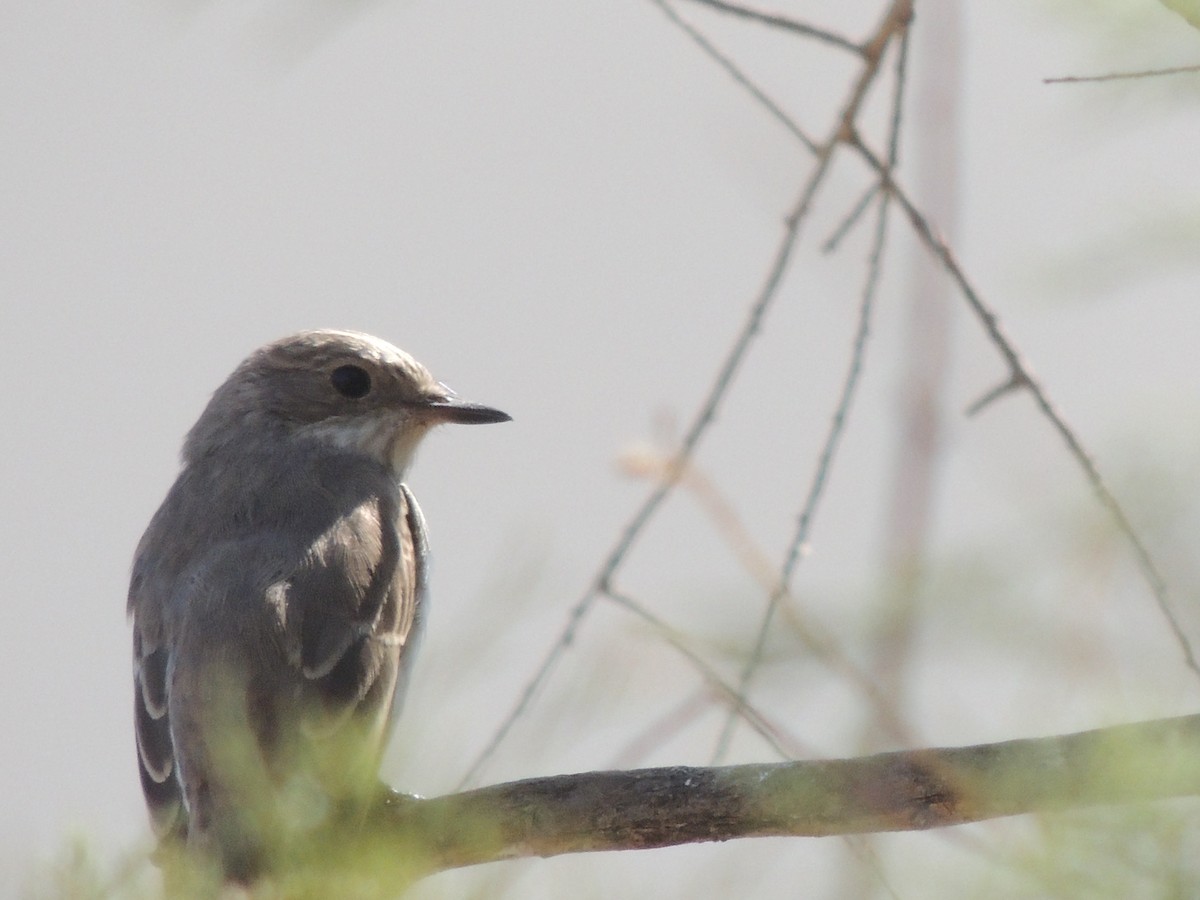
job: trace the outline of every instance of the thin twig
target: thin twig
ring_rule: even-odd
[[[868,277],[864,288],[850,361],[841,391],[795,531],[787,549],[776,587],[772,591],[760,623],[752,649],[744,667],[738,685],[738,695],[745,700],[754,675],[761,663],[772,622],[782,599],[789,589],[790,583],[808,540],[812,522],[829,477],[862,372],[879,280],[883,251],[886,242],[887,202],[886,197],[879,202],[876,230],[868,265]],[[735,706],[730,710],[718,739],[713,755],[714,764],[724,757],[729,747],[740,706]]]
[[[1043,84],[1083,83],[1100,82],[1119,80],[1125,80],[1181,74],[1193,74],[1200,73],[1200,64],[1187,66],[1161,69],[1114,73],[1092,76],[1067,76],[1044,78]]]
[[[862,47],[839,35],[778,14],[765,12],[740,4],[736,5],[719,0],[692,0],[722,12],[763,23],[773,28],[792,32],[830,44],[858,55],[862,55]]]
[[[784,230],[761,288],[732,347],[719,370],[714,383],[684,439],[679,452],[678,467],[683,466],[709,428],[778,291],[799,234],[801,224],[830,165],[834,148],[845,138],[877,70],[889,37],[912,18],[911,0],[894,0],[878,32],[864,46],[864,69],[844,106],[835,135],[822,145],[813,147],[817,165],[785,221]],[[590,585],[569,613],[567,623],[531,678],[525,684],[515,704],[461,780],[460,788],[473,782],[530,704],[568,647],[596,601],[608,588],[611,580],[639,535],[677,484],[681,467],[654,489],[627,524]],[[676,24],[728,71],[732,64],[692,27],[682,20],[663,0],[651,0]],[[779,117],[779,108],[742,76],[740,83]],[[797,126],[793,132],[803,135]]]
[[[689,661],[705,678],[708,684],[725,704],[743,712],[746,720],[751,726],[781,758],[795,758],[800,743],[790,736],[784,735],[780,727],[770,722],[765,715],[745,703],[741,693],[724,681],[716,671],[678,637],[677,633],[644,606],[627,595],[610,588],[604,591],[604,596],[642,619],[656,629],[660,636]],[[784,740],[791,746],[783,747]]]
[[[969,417],[977,415],[988,406],[1002,397],[1017,390],[1027,386],[1021,377],[1019,373],[1011,373],[1005,382],[990,390],[966,408],[965,415]]]
[[[568,621],[533,676],[525,685],[514,707],[501,723],[459,784],[460,788],[471,784],[528,707],[562,655],[573,641],[578,629],[597,599],[607,591],[612,578],[636,540],[676,485],[683,467],[711,425],[777,294],[799,233],[800,225],[828,168],[831,153],[819,152],[814,172],[785,221],[783,232],[762,285],[729,352],[719,369],[714,382],[681,445],[676,463],[663,481],[652,491],[627,524],[590,585],[569,613]]]
[[[739,683],[739,695],[745,699],[751,682],[762,660],[771,625],[782,598],[790,590],[790,583],[808,540],[812,522],[829,477],[862,372],[886,243],[889,202],[885,193],[879,203],[874,237],[868,258],[867,275],[862,291],[858,322],[846,375],[793,536],[786,551],[776,586],[771,593]],[[877,75],[885,44],[877,37],[875,42],[881,49],[864,69],[853,96],[859,99],[847,105],[847,111],[855,109],[865,92],[865,85]],[[907,60],[904,37],[907,33],[908,17],[898,17],[894,6],[885,19],[883,27],[893,29],[890,34],[900,36],[901,49],[896,63],[903,68]],[[889,147],[893,156],[898,153],[897,133],[900,128],[903,80],[897,78],[897,91],[893,95]],[[722,759],[728,751],[736,721],[737,708],[733,708],[727,717],[714,749],[713,763]],[[852,128],[852,119],[843,114],[841,132]]]
[[[894,714],[880,687],[845,651],[832,636],[822,631],[819,624],[800,613],[793,593],[788,589],[781,599],[781,610],[798,639],[812,656],[859,691],[870,706],[879,724],[898,744],[911,746],[917,743],[916,738],[902,720]],[[694,496],[713,521],[726,545],[730,547],[743,566],[768,593],[778,585],[778,568],[754,542],[741,518],[712,481],[694,462],[689,462],[679,483]],[[642,452],[626,456],[625,469],[633,475],[660,478],[667,469],[667,462]]]
[[[850,210],[821,246],[822,253],[830,254],[836,251],[841,242],[861,219],[873,200],[880,191],[879,183],[874,183],[867,188]]]
[[[834,148],[845,138],[879,66],[880,59],[890,37],[912,19],[912,0],[894,0],[877,33],[863,46],[864,68],[843,110],[836,133],[822,145],[814,147],[797,126],[792,129],[816,154],[816,165],[784,224],[784,231],[763,284],[732,347],[719,370],[716,379],[681,445],[677,465],[636,511],[608,555],[592,583],[570,611],[568,621],[531,679],[526,683],[515,704],[461,780],[460,788],[472,783],[528,707],[571,642],[597,599],[609,590],[611,580],[639,535],[677,484],[680,472],[711,424],[775,298],[799,235],[800,227],[830,166]],[[652,0],[668,17],[733,74],[737,69],[692,27],[682,20],[663,0]],[[741,83],[784,122],[791,122],[768,97],[742,76]]]
[[[887,159],[889,171],[895,172],[900,164],[900,138],[905,106],[904,101],[906,94],[909,65],[908,65],[911,40],[911,29],[905,28],[901,35],[894,70],[895,79],[891,107],[891,115],[889,125]]]
[[[674,25],[680,29],[733,79],[740,86],[745,90],[774,118],[781,124],[811,152],[815,154],[820,153],[818,146],[803,130],[799,124],[746,75],[738,65],[689,22],[678,14],[666,0],[650,0]]]
[[[1012,379],[1021,382],[1034,399],[1038,408],[1058,433],[1072,456],[1083,471],[1095,494],[1131,547],[1138,567],[1150,587],[1155,600],[1181,650],[1185,664],[1200,678],[1200,670],[1193,649],[1173,610],[1167,584],[1147,547],[1102,476],[1095,462],[1032,372],[1031,366],[1026,362],[1000,324],[997,314],[986,304],[967,278],[948,245],[934,233],[930,223],[896,182],[887,168],[856,135],[850,143],[863,159],[874,169],[888,191],[898,201],[920,239],[953,279],[962,295],[983,326],[985,331],[1008,365]]]

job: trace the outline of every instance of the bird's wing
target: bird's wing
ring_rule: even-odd
[[[401,484],[400,489],[404,502],[405,511],[403,525],[410,539],[408,543],[412,556],[413,588],[411,594],[411,626],[408,631],[400,664],[391,712],[393,720],[399,713],[406,690],[411,670],[424,629],[426,612],[428,607],[430,556],[426,528],[422,512],[411,492],[406,485]]]
[[[352,714],[378,734],[371,741],[381,746],[388,729],[397,687],[411,662],[418,633],[427,579],[427,545],[420,511],[406,487],[398,495],[378,496],[358,506],[315,541],[300,567],[286,579],[287,653],[309,684],[308,692],[325,715],[310,720],[310,727],[332,729]]]
[[[173,836],[182,837],[187,825],[180,814],[183,806],[181,788],[175,772],[175,757],[167,712],[168,702],[168,654],[165,648],[150,644],[135,618],[134,630],[135,730],[140,779],[155,833],[161,837]]]
[[[420,627],[427,582],[427,546],[423,519],[410,491],[403,487],[366,497],[308,543],[298,547],[269,533],[216,545],[186,567],[171,567],[171,576],[146,575],[137,562],[130,597],[134,631],[135,724],[141,781],[155,830],[160,837],[184,836],[188,829],[177,740],[191,741],[187,762],[194,775],[207,767],[195,754],[205,743],[204,688],[224,660],[239,659],[244,681],[246,717],[268,765],[301,726],[309,738],[337,740],[321,756],[346,773],[319,773],[332,789],[373,778],[396,708],[397,686],[403,689]],[[172,685],[189,690],[182,720],[169,714],[184,698],[172,697]],[[216,594],[245,596],[251,602],[212,604]],[[168,621],[167,608],[176,609],[187,623]]]

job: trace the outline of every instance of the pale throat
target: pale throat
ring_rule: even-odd
[[[413,459],[417,446],[434,424],[401,413],[367,418],[333,420],[304,426],[300,431],[305,437],[314,438],[343,450],[354,450],[371,457],[389,468],[397,479],[402,477]]]

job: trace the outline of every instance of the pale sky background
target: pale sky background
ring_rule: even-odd
[[[758,287],[810,157],[648,2],[505,4],[224,0],[9,0],[0,9],[0,324],[5,339],[0,492],[7,578],[1,631],[0,896],[16,895],[80,835],[107,861],[149,843],[133,754],[125,593],[132,548],[176,473],[178,445],[213,389],[254,346],[304,327],[366,329],[407,349],[465,397],[508,410],[512,425],[439,431],[425,445],[409,480],[429,519],[436,565],[430,630],[385,774],[399,788],[429,795],[451,790],[509,708],[648,486],[620,474],[617,455],[689,422]],[[1186,626],[1196,628],[1198,451],[1199,75],[1098,85],[1043,85],[1044,77],[1200,63],[1200,34],[1154,2],[978,2],[963,18],[957,252],[1162,557]],[[970,420],[960,411],[1004,378],[1003,365],[953,296],[953,353],[928,598],[908,719],[923,742],[961,745],[1194,711],[1197,693],[1145,588],[1059,443],[1025,397],[1010,397]],[[779,560],[793,527],[845,366],[870,228],[861,227],[833,258],[814,251],[867,184],[849,155],[839,161],[763,334],[698,458],[771,560]],[[804,604],[857,655],[878,599],[904,312],[914,247],[898,217],[862,392],[795,587]],[[634,620],[601,603],[535,708],[485,772],[484,781],[613,766],[648,727],[697,689],[698,676]],[[754,842],[507,864],[430,879],[418,896],[454,896],[479,883],[520,897],[587,896],[786,897],[832,884],[853,853],[834,839]],[[670,502],[621,576],[622,587],[689,635],[732,678],[765,599],[690,497]],[[816,135],[824,135],[850,69],[837,51],[679,5]],[[859,701],[782,637],[755,700],[816,754],[853,755],[866,717]],[[901,836],[876,845],[882,871],[902,898],[1002,885],[1012,873],[944,834]],[[707,763],[721,717],[711,710],[635,764]],[[869,33],[881,2],[774,4],[856,39]],[[989,849],[1017,851],[1033,832],[1021,820],[971,831]],[[731,761],[770,760],[762,744],[743,735]],[[917,22],[913,71],[938,63]],[[920,115],[913,110],[905,147],[919,146]]]

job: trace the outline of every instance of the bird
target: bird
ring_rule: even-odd
[[[179,475],[143,534],[134,555],[126,609],[132,624],[135,737],[141,785],[158,844],[207,861],[229,882],[251,882],[281,863],[293,841],[367,801],[377,788],[380,760],[405,692],[427,608],[429,550],[422,512],[403,479],[420,441],[434,425],[500,423],[511,417],[492,407],[462,401],[411,356],[379,338],[353,331],[310,329],[256,349],[217,389],[184,440]]]

